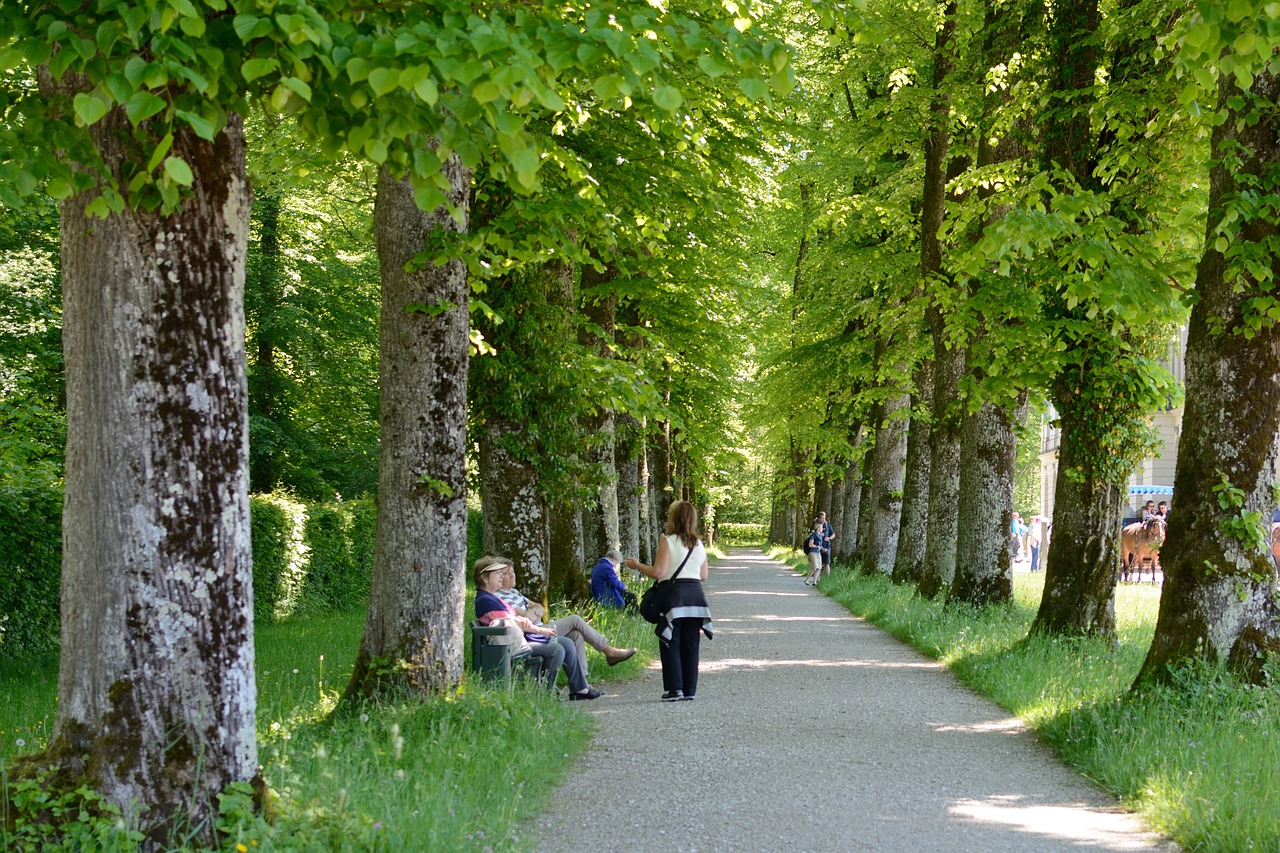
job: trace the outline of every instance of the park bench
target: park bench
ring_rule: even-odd
[[[472,669],[486,680],[510,679],[514,672],[535,679],[541,674],[542,659],[527,654],[519,655],[515,654],[516,647],[505,627],[498,625],[486,626],[474,620],[470,626],[472,633]]]

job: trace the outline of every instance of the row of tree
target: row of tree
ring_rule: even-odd
[[[762,233],[792,235],[767,275],[792,291],[764,360],[757,397],[776,467],[772,539],[796,544],[805,535],[812,506],[830,506],[837,525],[836,556],[917,584],[921,592],[981,606],[1011,597],[1009,531],[1017,438],[1030,404],[1051,403],[1062,433],[1045,592],[1033,631],[1113,635],[1119,524],[1129,475],[1152,448],[1151,412],[1174,402],[1179,391],[1159,361],[1177,324],[1189,322],[1184,420],[1176,467],[1177,519],[1164,550],[1166,579],[1159,628],[1140,680],[1166,678],[1169,664],[1191,658],[1223,660],[1253,678],[1280,630],[1267,523],[1277,502],[1276,435],[1280,432],[1276,217],[1278,145],[1275,7],[1247,0],[1224,5],[1161,0],[1071,0],[1067,2],[929,0],[822,11],[800,3],[788,5],[800,79],[779,201]]]
[[[97,788],[161,847],[177,831],[209,836],[219,790],[257,771],[248,485],[293,482],[318,491],[341,487],[342,461],[302,471],[307,441],[343,426],[338,418],[302,420],[296,376],[359,376],[373,360],[367,348],[346,366],[319,340],[298,342],[281,226],[289,176],[342,161],[356,175],[377,173],[372,226],[380,281],[378,530],[368,617],[346,701],[386,690],[424,692],[456,685],[462,673],[469,353],[486,353],[509,336],[501,357],[477,360],[471,412],[480,429],[482,476],[500,507],[503,485],[532,471],[534,490],[492,513],[494,547],[512,547],[497,531],[542,532],[547,522],[523,517],[519,499],[572,506],[576,496],[612,483],[610,448],[640,448],[632,433],[653,436],[654,503],[691,490],[705,471],[706,420],[730,419],[696,394],[717,382],[716,339],[697,327],[717,306],[691,300],[690,278],[708,274],[697,250],[710,239],[717,156],[731,156],[757,103],[790,84],[789,53],[763,37],[746,3],[606,4],[440,2],[367,7],[338,2],[119,2],[74,6],[16,2],[0,6],[0,198],[13,208],[42,190],[59,201],[66,415],[62,644],[58,713],[47,749],[24,760],[18,774],[54,769],[48,785]],[[625,500],[590,500],[583,528],[612,538],[619,505],[629,525],[636,513],[630,463],[622,465]],[[372,405],[366,389],[329,398],[362,414]],[[324,310],[342,311],[341,282],[324,290]],[[574,449],[585,463],[541,479]],[[248,264],[254,190],[258,239],[254,268]],[[349,436],[346,449],[368,451],[368,432]],[[254,423],[246,361],[253,365]],[[315,370],[298,371],[304,348]],[[246,278],[255,297],[246,319]],[[245,352],[246,321],[256,348]],[[535,549],[518,554],[536,567]]]

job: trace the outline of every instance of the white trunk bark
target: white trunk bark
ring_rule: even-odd
[[[243,295],[250,206],[242,124],[234,114],[212,144],[180,133],[172,150],[190,163],[196,178],[192,197],[172,216],[127,211],[99,221],[84,215],[84,195],[62,205],[62,259],[67,402],[66,493],[63,526],[62,637],[58,711],[47,756],[101,791],[158,841],[173,829],[197,827],[217,814],[215,794],[230,782],[249,779],[256,773],[255,704]],[[94,135],[109,165],[118,166],[128,125],[120,115],[95,125]]]
[[[375,667],[375,659],[406,661],[410,666],[398,671],[411,689],[424,692],[446,689],[460,681],[463,666],[466,490],[465,470],[468,343],[468,290],[465,265],[459,261],[405,270],[437,229],[466,231],[471,172],[454,159],[443,167],[451,185],[450,202],[464,213],[460,223],[443,207],[427,213],[415,207],[411,184],[384,171],[380,175],[373,223],[382,280],[380,347],[381,426],[377,531],[370,600],[361,645],[347,695],[365,695],[379,690],[386,674]],[[420,305],[445,307],[436,315],[412,308]]]

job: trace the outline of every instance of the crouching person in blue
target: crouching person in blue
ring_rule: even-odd
[[[628,590],[619,575],[618,568],[622,561],[621,551],[612,547],[594,566],[591,573],[590,584],[593,599],[604,606],[623,608],[635,613],[638,609],[636,595]]]
[[[555,627],[537,624],[518,614],[496,594],[500,587],[503,574],[514,571],[511,561],[501,557],[484,556],[474,564],[473,571],[476,583],[475,614],[480,624],[489,625],[501,619],[509,619],[523,631],[531,655],[541,658],[547,688],[554,690],[558,672],[563,669],[568,679],[571,700],[594,700],[603,694],[590,688],[580,667],[574,644],[570,639],[558,636]]]

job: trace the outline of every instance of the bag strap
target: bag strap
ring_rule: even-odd
[[[686,550],[686,555],[674,574],[664,582],[674,581],[684,567],[692,553],[692,549]]]

